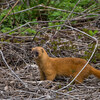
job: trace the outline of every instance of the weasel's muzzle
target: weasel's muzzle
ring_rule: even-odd
[[[39,52],[35,49],[32,48],[32,53],[34,58],[37,58],[39,56]]]

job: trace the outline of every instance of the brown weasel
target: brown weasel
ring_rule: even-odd
[[[72,76],[74,78],[86,63],[87,61],[83,59],[79,58],[73,58],[69,57],[61,58],[55,58],[49,57],[45,50],[43,49],[45,48],[39,47],[34,47],[36,48],[32,48],[32,52],[34,55],[35,60],[38,66],[39,66],[40,74],[40,79],[43,80],[54,80],[57,75],[66,76]],[[93,74],[99,78],[100,78],[100,70],[98,70],[94,68],[90,65],[88,64],[85,68],[76,79],[75,82],[78,83],[76,82],[82,83],[84,79],[88,77],[89,75]]]

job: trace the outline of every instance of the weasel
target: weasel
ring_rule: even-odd
[[[79,58],[73,58],[69,57],[61,58],[55,58],[49,57],[47,53],[44,48],[40,47],[34,47],[36,48],[32,48],[32,52],[34,56],[34,58],[36,62],[36,63],[39,67],[40,73],[40,80],[54,80],[57,75],[66,76],[72,76],[74,78],[79,72],[86,63],[87,61],[83,59]],[[75,82],[76,83],[82,83],[84,79],[88,77],[88,76],[92,74],[99,78],[100,78],[100,70],[98,70],[93,67],[92,67],[89,63],[76,79]]]

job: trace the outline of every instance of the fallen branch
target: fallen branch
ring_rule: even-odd
[[[2,51],[0,49],[0,53],[5,64],[14,76],[16,78],[26,87],[27,87],[27,84],[22,81],[19,77],[19,76],[15,74],[15,73],[11,68],[6,61]]]
[[[67,21],[69,19],[74,10],[79,3],[81,1],[79,0],[78,1],[70,13],[67,18]]]
[[[46,6],[42,4],[35,6],[27,9],[16,12],[14,14],[22,13],[23,12],[34,9],[35,8],[42,7],[47,8],[52,10],[63,11],[61,12],[66,12],[70,13],[72,11],[62,10],[64,9],[55,8],[50,6]],[[80,15],[80,13],[74,12],[73,13]],[[11,13],[11,15],[12,15],[12,14]]]
[[[1,26],[2,23],[10,13],[17,4],[19,1],[19,0],[16,1],[16,2],[6,15],[1,21],[0,24]]]

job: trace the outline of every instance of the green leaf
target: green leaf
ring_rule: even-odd
[[[94,34],[98,33],[98,30],[96,30],[95,29]]]

